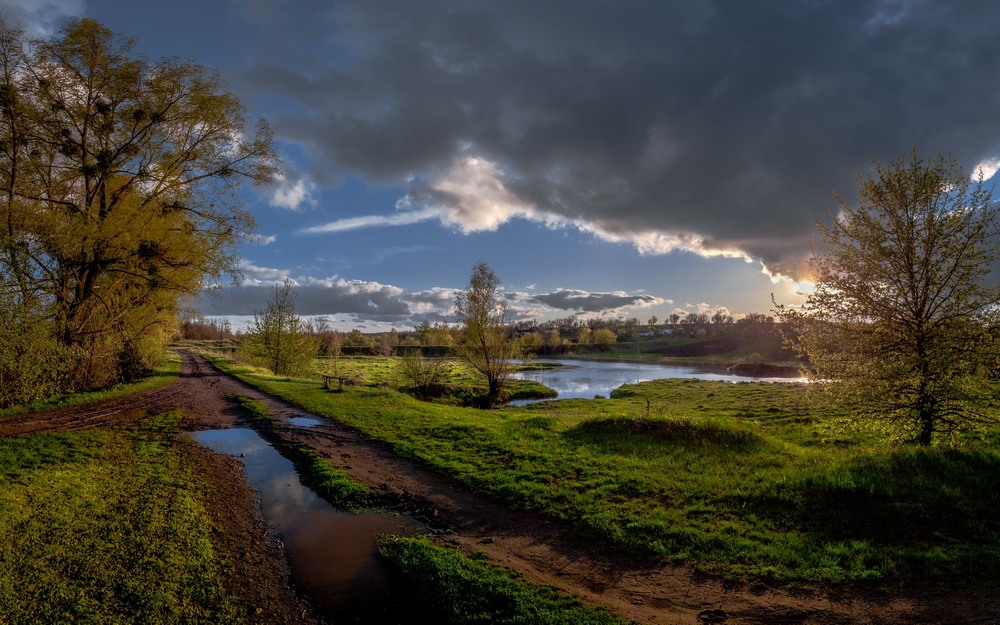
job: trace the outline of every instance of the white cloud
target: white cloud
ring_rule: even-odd
[[[65,18],[84,15],[86,11],[84,0],[0,0],[0,11],[18,25],[24,28],[26,33],[33,36],[47,37],[54,34],[60,24]]]
[[[984,160],[974,167],[971,177],[973,181],[977,181],[981,175],[983,180],[987,180],[993,177],[1000,169],[1000,157],[994,157]]]
[[[482,158],[471,157],[458,160],[448,174],[429,185],[437,202],[432,206],[438,210],[443,224],[457,228],[465,234],[481,231],[493,231],[513,218],[518,217],[534,221],[547,221],[545,217],[519,198],[506,187],[503,173],[498,166]]]
[[[401,288],[372,281],[356,280],[349,280],[336,276],[324,278],[308,277],[301,279],[300,284],[310,286],[314,286],[335,289],[340,293],[352,295],[382,293],[393,296],[402,295],[405,291]]]
[[[632,244],[641,255],[662,255],[677,251],[689,252],[704,257],[740,258],[747,262],[753,262],[747,253],[737,249],[717,248],[707,244],[704,238],[698,235],[682,233],[669,233],[657,231],[644,231],[620,230],[606,222],[596,221],[578,221],[573,224],[579,231],[587,232],[607,242]]]
[[[315,206],[317,202],[314,196],[315,190],[315,184],[307,178],[301,177],[294,180],[280,174],[276,179],[275,184],[271,190],[273,195],[269,200],[270,205],[295,211],[299,210],[304,206]]]
[[[509,188],[504,173],[498,165],[480,157],[466,157],[457,160],[447,174],[436,179],[422,189],[415,190],[397,202],[397,208],[406,211],[392,216],[370,216],[347,219],[306,229],[305,232],[336,232],[374,226],[403,225],[437,218],[443,225],[456,229],[465,234],[484,231],[494,231],[512,219],[519,218],[542,224],[551,229],[572,227],[608,242],[631,244],[642,255],[661,255],[676,251],[687,251],[706,257],[741,258],[751,263],[750,255],[741,250],[712,246],[701,236],[693,234],[631,229],[603,220],[569,219],[553,212],[540,210],[520,197]],[[422,210],[407,210],[416,205],[424,206]]]
[[[250,242],[255,244],[264,246],[269,245],[277,240],[277,235],[250,235],[249,240]]]
[[[303,229],[299,232],[310,234],[325,233],[335,233],[374,227],[409,225],[438,218],[438,211],[434,209],[424,209],[426,210],[408,211],[401,212],[391,215],[370,215],[343,219],[328,223]]]
[[[262,267],[255,265],[249,261],[245,260],[240,262],[240,270],[246,275],[243,285],[254,286],[278,284],[290,276],[290,271],[286,269],[282,269]]]

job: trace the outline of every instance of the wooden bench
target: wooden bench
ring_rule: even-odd
[[[348,378],[343,376],[327,375],[323,375],[324,383],[324,389],[331,389],[331,383],[334,379],[338,381],[338,390],[343,390],[344,382],[348,380]]]

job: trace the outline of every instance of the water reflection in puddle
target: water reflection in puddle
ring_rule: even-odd
[[[389,622],[379,616],[392,590],[386,571],[375,553],[375,538],[383,534],[415,535],[422,527],[411,518],[382,514],[351,514],[338,511],[301,483],[292,463],[280,454],[254,431],[245,427],[225,430],[212,430],[189,433],[197,442],[222,454],[239,457],[244,464],[245,474],[260,496],[261,513],[274,532],[285,544],[293,574],[307,596],[328,616],[337,616],[337,622],[355,622],[378,623]]]
[[[309,428],[322,425],[322,421],[314,418],[306,417],[290,417],[288,420],[291,425],[301,427]]]

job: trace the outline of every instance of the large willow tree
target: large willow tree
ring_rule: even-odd
[[[995,322],[1000,293],[996,279],[989,279],[990,268],[1000,257],[997,239],[1000,209],[981,182],[972,182],[951,157],[940,156],[925,162],[914,152],[908,159],[900,158],[888,163],[875,162],[874,174],[861,177],[856,206],[841,202],[839,216],[830,226],[820,226],[821,242],[810,261],[815,287],[802,310],[781,309],[782,317],[801,327],[800,346],[820,377],[830,379],[848,401],[866,415],[888,419],[903,436],[927,446],[936,433],[949,432],[991,416],[987,406],[993,394],[989,377],[996,371]]]
[[[87,18],[70,22],[52,40],[27,40],[22,33],[0,22],[0,295],[0,309],[11,323],[45,336],[62,348],[72,364],[68,372],[76,385],[94,386],[127,376],[142,368],[145,356],[162,342],[174,318],[179,296],[196,294],[205,285],[237,272],[236,243],[254,226],[236,191],[241,184],[268,182],[276,172],[272,138],[265,124],[247,133],[244,106],[231,94],[224,91],[217,73],[195,63],[173,59],[151,62],[132,52],[134,42]],[[0,378],[3,374],[4,348],[8,356],[31,349],[31,345],[12,345],[0,345]]]

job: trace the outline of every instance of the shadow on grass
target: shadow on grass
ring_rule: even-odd
[[[790,526],[811,535],[819,542],[855,541],[889,549],[895,554],[893,566],[901,573],[912,575],[1000,575],[1000,495],[1000,455],[990,450],[924,449],[900,448],[864,455],[786,483],[773,485],[771,493],[742,497],[742,502],[756,514],[772,520],[780,526]]]
[[[566,439],[578,445],[589,445],[608,453],[636,453],[647,452],[654,453],[665,446],[682,446],[696,448],[700,451],[710,451],[754,452],[765,446],[765,441],[755,433],[713,421],[697,421],[686,419],[672,419],[641,417],[635,418],[618,417],[585,421],[565,432]]]

